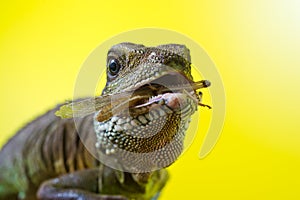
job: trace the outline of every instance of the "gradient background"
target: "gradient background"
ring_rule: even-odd
[[[199,151],[204,135],[198,134],[193,144],[177,163],[170,167],[171,179],[163,193],[161,200],[185,199],[300,199],[300,134],[300,108],[299,81],[300,49],[300,2],[296,0],[258,0],[196,1],[111,1],[86,1],[82,4],[77,1],[12,1],[7,4],[0,2],[0,89],[1,93],[0,108],[1,113],[0,140],[1,145],[24,124],[56,104],[72,97],[74,82],[82,63],[95,47],[112,36],[127,30],[146,27],[159,27],[178,31],[192,38],[203,47],[215,62],[223,79],[227,100],[227,108],[226,119],[220,140],[209,156],[202,160],[198,158]]]

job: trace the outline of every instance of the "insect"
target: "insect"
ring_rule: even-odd
[[[122,113],[124,109],[131,108],[136,108],[146,106],[152,103],[159,102],[162,98],[158,98],[147,103],[136,106],[136,103],[142,101],[147,101],[150,97],[146,86],[145,90],[141,90],[134,96],[128,96],[134,92],[132,91],[121,92],[116,94],[110,95],[104,95],[75,102],[70,103],[66,105],[61,106],[59,111],[58,109],[55,114],[60,117],[63,118],[82,117],[94,113],[95,111],[99,111],[98,118],[97,116],[98,121],[102,122],[112,117],[112,107],[116,110],[115,114]],[[209,80],[200,80],[202,81],[193,82],[189,84],[179,85],[175,86],[171,86],[167,88],[156,88],[149,85],[149,87],[155,90],[159,93],[163,93],[169,91],[181,90],[187,94],[189,93],[184,89],[191,88],[197,90],[211,86]],[[210,106],[205,104],[201,103],[202,96],[202,92],[198,92],[198,98],[193,97],[200,107],[201,106],[211,108]],[[112,100],[112,95],[113,97],[114,100]]]

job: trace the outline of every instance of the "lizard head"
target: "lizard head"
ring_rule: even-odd
[[[150,171],[165,167],[173,163],[182,152],[185,133],[188,127],[191,115],[196,111],[201,98],[193,87],[188,87],[184,89],[176,86],[193,84],[193,78],[191,74],[191,61],[189,49],[183,45],[175,44],[168,44],[155,47],[146,47],[142,45],[130,43],[122,43],[114,46],[108,51],[107,60],[107,82],[102,94],[105,95],[112,95],[121,93],[125,91],[131,91],[131,98],[136,100],[129,105],[128,112],[117,112],[104,120],[100,120],[102,115],[107,114],[100,111],[95,114],[95,129],[97,136],[97,148],[100,154],[100,158],[105,163],[109,163],[109,165],[114,165],[114,160],[118,163],[113,167],[132,172],[141,172]],[[118,106],[124,102],[118,102]]]
[[[191,62],[189,50],[184,45],[174,44],[161,45],[156,47],[146,47],[142,45],[130,43],[122,43],[115,45],[108,51],[107,60],[107,79],[106,86],[103,91],[104,94],[112,94],[123,91],[130,90],[135,90],[140,87],[165,76],[164,80],[174,82],[174,78],[178,81],[174,76],[179,75],[186,77],[186,80],[193,80],[191,73],[190,61]],[[170,80],[172,75],[173,81]]]

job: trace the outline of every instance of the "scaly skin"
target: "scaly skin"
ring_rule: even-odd
[[[77,119],[78,131],[75,127],[74,119],[62,119],[54,115],[58,108],[53,109],[24,127],[3,147],[0,153],[0,199],[101,199],[105,200],[112,199],[134,199],[139,200],[156,199],[164,186],[168,178],[167,172],[163,169],[175,161],[182,151],[184,136],[190,117],[197,108],[197,96],[193,90],[185,94],[180,91],[176,95],[169,92],[159,93],[159,86],[151,86],[157,80],[165,84],[170,81],[179,84],[184,82],[173,81],[177,76],[162,78],[175,72],[184,76],[187,81],[192,81],[189,50],[185,46],[173,44],[154,47],[147,47],[130,43],[122,43],[112,47],[108,53],[107,83],[102,95],[113,95],[125,91],[140,91],[140,87],[144,88],[146,96],[156,96],[149,100],[141,99],[141,102],[135,102],[138,106],[130,108],[129,113],[123,112],[106,115],[100,112]],[[117,160],[118,170],[105,166],[91,155],[97,155],[99,159],[113,158]],[[154,153],[149,156],[132,156],[132,153]],[[88,145],[93,154],[86,150],[83,144]],[[118,65],[111,65],[112,59]]]

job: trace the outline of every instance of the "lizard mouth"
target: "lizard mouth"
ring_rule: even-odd
[[[210,86],[210,82],[205,80],[206,81],[195,82],[189,79],[184,75],[180,73],[173,72],[159,77],[153,80],[143,84],[143,85],[135,89],[132,95],[132,97],[139,99],[130,105],[136,107],[141,107],[152,104],[158,102],[162,100],[166,97],[176,101],[178,94],[186,94],[189,98],[193,99],[196,103],[200,103],[201,99],[198,94],[196,90],[202,88]]]
[[[100,123],[109,119],[114,115],[117,115],[123,113],[125,116],[129,112],[131,116],[138,115],[146,112],[160,104],[164,104],[174,111],[180,109],[181,109],[181,103],[188,99],[192,101],[188,101],[193,104],[212,108],[209,106],[201,103],[202,93],[197,93],[197,90],[203,88],[210,86],[210,82],[206,80],[195,82],[187,78],[183,75],[179,73],[169,73],[161,76],[157,78],[143,83],[138,85],[137,87],[131,88],[124,92],[123,93],[115,94],[112,101],[109,96],[109,103],[100,109],[97,115],[97,119]]]
[[[170,109],[174,111],[178,110],[182,108],[182,103],[187,100],[191,103],[195,105],[205,106],[210,107],[206,105],[201,103],[201,93],[197,93],[197,89],[205,88],[209,86],[210,82],[206,80],[195,82],[189,79],[185,76],[180,73],[171,72],[173,73],[164,74],[158,77],[148,81],[145,81],[133,88],[128,88],[128,90],[122,93],[114,94],[113,97],[109,97],[109,103],[100,109],[97,115],[97,121],[101,122],[105,121],[109,119],[114,115],[122,114],[124,115],[129,114],[132,116],[138,116],[139,114],[148,112],[152,108],[156,107],[164,103]]]

